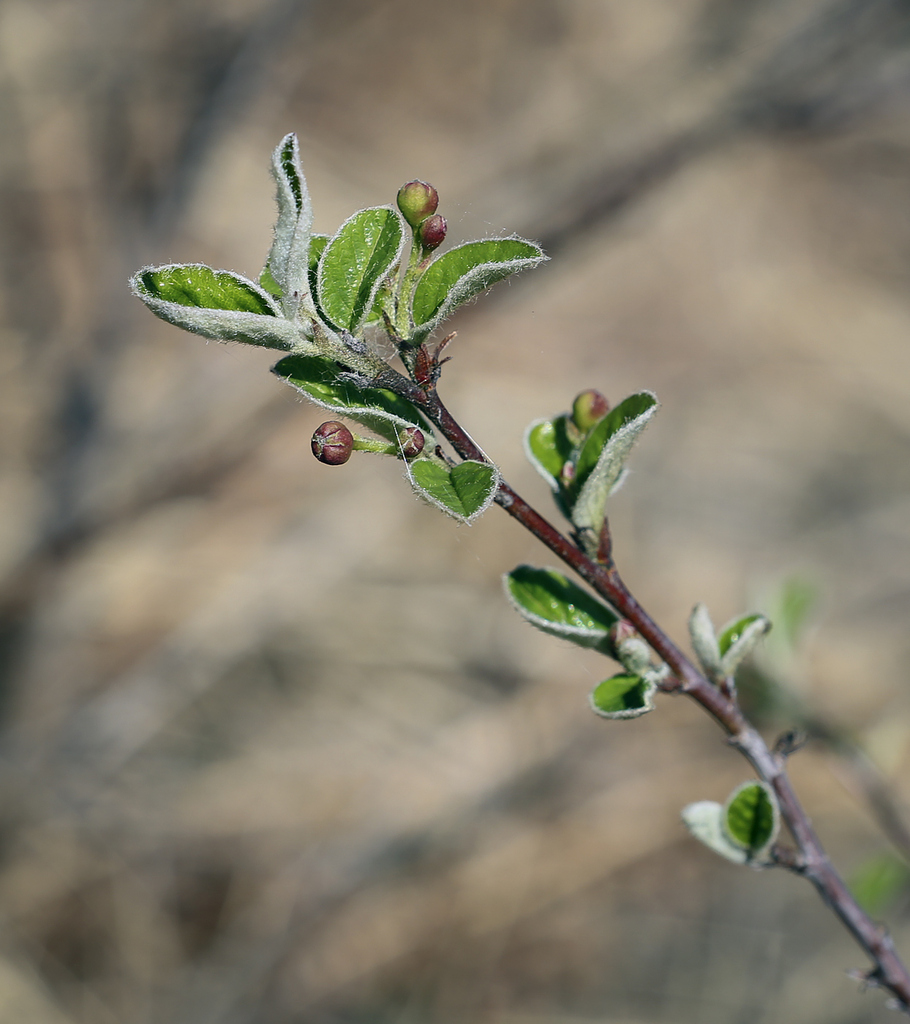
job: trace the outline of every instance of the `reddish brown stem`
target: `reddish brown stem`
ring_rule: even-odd
[[[829,859],[793,789],[785,768],[785,757],[774,755],[758,732],[745,718],[732,691],[725,693],[706,678],[643,609],[624,584],[610,558],[603,564],[592,560],[502,480],[494,500],[577,573],[623,617],[630,620],[676,677],[661,688],[685,693],[711,715],[726,732],[730,741],[749,761],[759,777],[775,790],[782,817],[797,845],[796,852],[776,848],[775,863],[807,878],[875,965],[865,977],[867,981],[892,992],[901,1010],[910,1015],[910,974],[896,952],[891,937],[862,910]],[[383,379],[381,383],[418,404],[435,424],[462,459],[490,461],[444,406],[432,386],[421,388],[397,374],[398,380]]]

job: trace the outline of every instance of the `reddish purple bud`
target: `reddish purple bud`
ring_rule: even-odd
[[[342,465],[348,461],[353,449],[353,435],[345,425],[337,421],[327,421],[318,427],[312,437],[311,445],[314,456],[324,464],[334,466]]]
[[[416,457],[423,451],[425,444],[425,437],[422,431],[416,427],[406,427],[399,431],[398,435],[401,452],[406,459],[412,459]]]
[[[591,389],[582,392],[575,398],[572,409],[572,418],[578,429],[584,433],[588,432],[601,420],[606,416],[610,409],[609,402],[603,394],[596,390]]]
[[[417,238],[424,251],[428,252],[436,249],[444,241],[447,230],[447,224],[445,218],[438,214],[434,214],[422,222],[417,232]]]
[[[569,487],[573,481],[576,475],[576,466],[571,462],[566,462],[563,466],[560,475],[560,482],[565,487]]]
[[[415,229],[428,217],[436,212],[438,205],[438,194],[435,188],[427,183],[419,180],[414,180],[403,185],[397,194],[397,203],[401,212],[410,226]]]

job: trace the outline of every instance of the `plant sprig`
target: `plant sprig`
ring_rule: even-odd
[[[763,867],[781,866],[807,878],[873,961],[862,980],[890,991],[896,1007],[910,1014],[910,977],[889,936],[860,907],[828,858],[789,781],[784,745],[772,750],[742,712],[735,689],[735,670],[772,626],[762,615],[740,616],[717,633],[704,606],[696,605],[689,623],[696,664],[675,645],[628,591],[614,563],[607,507],[609,497],[622,483],[631,449],[658,409],[656,396],[644,390],[613,407],[595,389],[580,393],[569,411],[533,422],[525,434],[525,453],[551,488],[558,509],[569,522],[568,536],[555,527],[509,486],[496,466],[445,407],[436,390],[449,337],[434,346],[431,335],[459,307],[499,281],[548,259],[536,244],[513,236],[469,241],[438,255],[447,230],[433,186],[415,179],[399,189],[396,205],[357,210],[332,236],[312,234],[312,208],[295,137],[291,133],[280,142],[271,159],[279,209],[273,242],[258,282],[196,263],[143,268],[130,280],[134,293],[159,317],[194,334],[277,349],[285,354],[272,371],[315,404],[370,431],[376,437],[361,437],[337,420],[326,421],[313,435],[313,454],[326,465],[344,465],[356,450],[400,458],[415,494],[460,522],[470,523],[496,502],[591,587],[592,594],[555,570],[522,565],[504,577],[507,595],[514,608],[536,628],[614,659],[623,669],[599,683],[589,696],[593,711],[609,719],[630,719],[653,711],[658,693],[685,693],[716,720],[759,777],[737,787],[724,804],[702,800],[683,809],[683,820],[694,836],[729,861]],[[372,331],[384,332],[401,360],[398,370],[369,343]],[[785,823],[795,845],[778,842],[780,823]]]

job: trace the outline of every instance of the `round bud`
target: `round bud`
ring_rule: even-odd
[[[601,420],[606,416],[610,408],[608,401],[602,393],[593,389],[582,392],[575,398],[572,409],[572,418],[578,429],[584,433],[588,432]]]
[[[422,431],[416,427],[407,427],[400,430],[398,434],[401,452],[404,457],[409,460],[415,458],[423,451],[425,444],[425,437]]]
[[[417,232],[417,238],[424,251],[431,251],[437,248],[445,239],[447,228],[447,222],[441,215],[435,214],[425,219],[420,225]]]
[[[345,425],[337,421],[327,421],[319,426],[313,434],[311,445],[314,456],[324,464],[334,466],[342,465],[348,461],[353,449],[353,435]]]
[[[419,180],[414,180],[403,185],[397,194],[397,203],[401,212],[410,226],[415,229],[428,217],[436,212],[438,205],[438,194],[435,188],[427,183]]]

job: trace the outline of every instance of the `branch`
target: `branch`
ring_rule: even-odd
[[[795,793],[785,769],[785,758],[773,754],[759,733],[744,716],[732,691],[725,693],[706,678],[643,609],[624,584],[610,558],[605,564],[592,560],[502,480],[494,500],[580,576],[623,617],[631,622],[676,677],[661,688],[686,694],[712,716],[728,735],[728,741],[748,760],[760,778],[774,789],[782,816],[797,845],[796,852],[778,850],[774,862],[807,878],[875,965],[863,977],[864,982],[888,989],[897,1000],[897,1007],[910,1015],[910,974],[897,953],[889,934],[861,909],[827,855]],[[462,459],[490,461],[440,401],[432,382],[421,387],[396,374],[397,381],[385,374],[382,384],[419,405]]]

